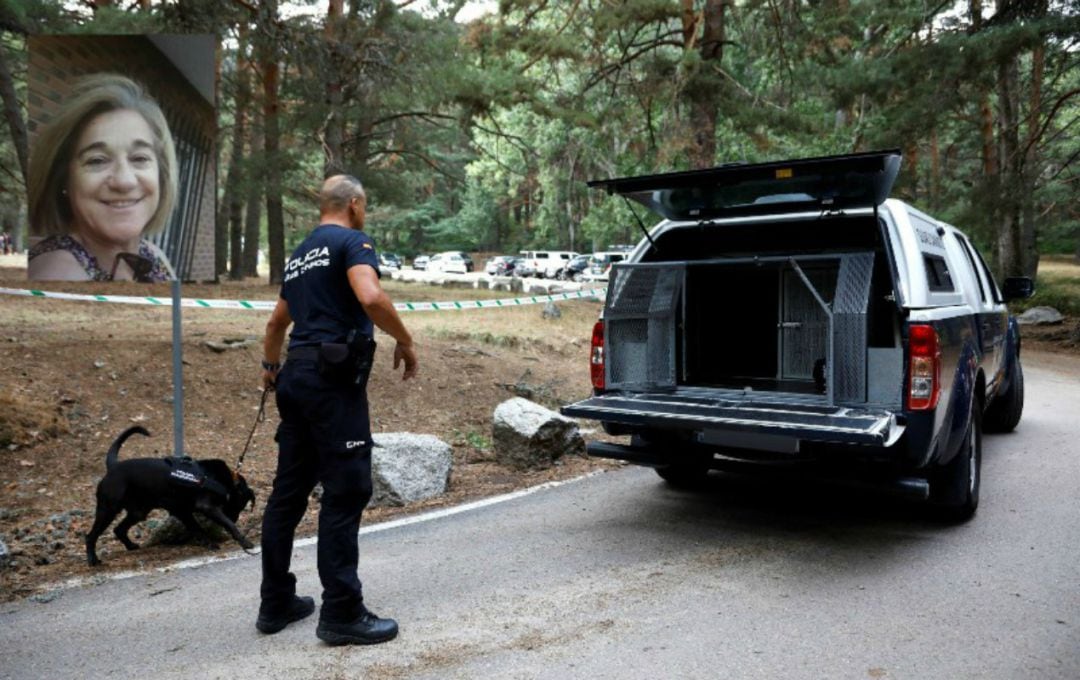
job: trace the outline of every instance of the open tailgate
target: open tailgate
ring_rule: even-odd
[[[807,441],[834,442],[886,447],[896,442],[906,427],[896,421],[895,414],[887,411],[800,403],[795,404],[720,398],[716,399],[653,393],[629,394],[618,393],[595,396],[562,408],[561,413],[566,416],[646,427],[687,429],[705,432],[718,431],[766,434]]]

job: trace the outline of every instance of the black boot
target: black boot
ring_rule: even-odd
[[[328,623],[320,620],[316,632],[317,637],[330,645],[361,644],[375,644],[388,641],[396,637],[398,630],[398,624],[393,619],[381,618],[366,609],[357,619],[349,623]]]
[[[256,623],[256,629],[265,634],[273,634],[282,630],[291,623],[305,618],[314,612],[315,605],[312,597],[302,597],[294,595],[293,599],[284,611],[266,611],[261,607]]]

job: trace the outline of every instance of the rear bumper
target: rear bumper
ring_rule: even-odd
[[[755,474],[796,475],[799,480],[809,483],[820,483],[876,490],[917,501],[926,501],[929,497],[929,484],[926,478],[908,473],[900,473],[887,467],[876,470],[846,466],[809,467],[800,464],[788,465],[781,461],[747,461],[714,454],[696,455],[692,452],[682,452],[681,456],[676,457],[662,447],[620,445],[603,442],[590,442],[587,446],[587,454],[592,457],[620,460],[637,465],[661,468],[679,464],[743,474]]]
[[[785,399],[763,396],[748,397],[737,392],[711,395],[610,393],[596,396],[562,408],[562,414],[570,417],[590,419],[648,430],[688,430],[699,443],[782,452],[797,453],[801,442],[819,442],[887,448],[898,442],[905,430],[904,419],[891,411],[830,406],[818,400],[806,398]]]

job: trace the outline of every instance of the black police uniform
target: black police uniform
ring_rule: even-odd
[[[330,623],[350,623],[364,612],[361,584],[357,574],[358,549],[357,542],[361,514],[371,497],[371,440],[366,385],[331,380],[320,375],[317,363],[318,347],[323,343],[343,343],[352,330],[371,336],[374,328],[348,283],[347,270],[360,263],[380,271],[372,239],[362,232],[333,224],[319,225],[294,251],[286,266],[281,293],[294,324],[289,340],[287,360],[276,379],[276,399],[281,421],[276,438],[279,445],[278,469],[264,514],[262,534],[262,609],[269,611],[287,609],[294,596],[296,579],[290,570],[294,534],[316,482],[323,484],[318,526],[317,569],[324,589],[320,620]]]

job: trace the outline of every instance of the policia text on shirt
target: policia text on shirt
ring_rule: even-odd
[[[263,386],[274,386],[281,421],[276,437],[279,447],[277,472],[263,518],[261,603],[256,626],[262,633],[272,634],[314,612],[314,598],[298,596],[290,564],[295,529],[306,509],[309,496],[317,481],[324,485],[319,518],[317,560],[323,595],[316,635],[329,644],[368,644],[391,640],[399,630],[395,621],[378,617],[366,608],[357,572],[359,523],[371,495],[371,440],[366,387],[375,347],[373,332],[375,325],[395,339],[394,370],[404,363],[403,380],[416,376],[418,364],[410,335],[379,282],[378,260],[372,239],[364,232],[366,197],[358,179],[340,174],[326,180],[320,194],[320,223],[289,258],[279,300],[267,325],[263,365]],[[281,366],[281,348],[290,325],[287,361]]]

